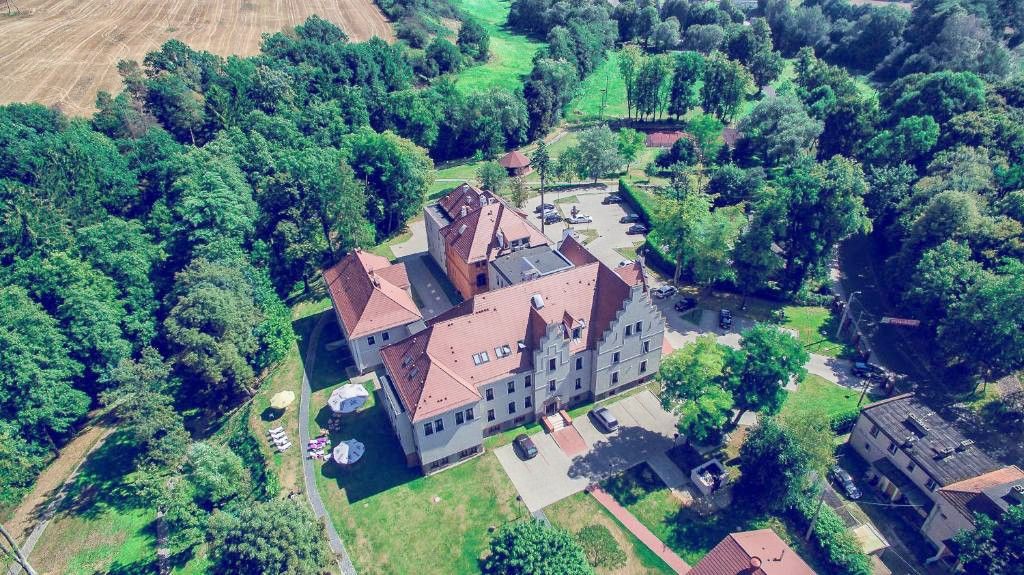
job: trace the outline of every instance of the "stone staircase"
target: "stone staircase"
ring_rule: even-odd
[[[572,418],[564,409],[555,414],[550,416],[544,416],[542,419],[543,426],[548,433],[553,433],[561,429],[563,429],[572,425]]]

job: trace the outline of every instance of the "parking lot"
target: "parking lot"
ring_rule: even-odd
[[[662,409],[659,401],[651,392],[646,390],[637,394],[606,405],[619,422],[619,429],[609,434],[597,429],[588,417],[582,416],[574,420],[573,425],[582,437],[587,447],[585,452],[574,457],[567,456],[549,434],[541,432],[531,436],[538,449],[538,455],[530,460],[523,461],[510,444],[495,450],[495,454],[531,512],[539,510],[584,489],[589,485],[611,475],[625,470],[671,448],[676,442],[675,418]]]

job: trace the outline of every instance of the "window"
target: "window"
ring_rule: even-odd
[[[632,334],[632,330],[633,326],[631,325],[627,325],[625,329],[625,336],[631,336]]]
[[[642,331],[642,321],[637,321],[634,327],[635,334],[639,335]]]
[[[915,462],[910,462],[906,467],[907,472],[912,472],[915,470],[916,466]]]
[[[502,345],[494,348],[496,358],[502,358],[511,355],[511,349],[509,345]]]
[[[428,436],[433,434],[433,427],[431,422],[428,422],[424,424],[424,436]]]
[[[642,352],[647,354],[650,350],[650,340],[644,340],[642,344]]]
[[[456,425],[460,425],[464,423],[464,413],[462,412],[456,412],[455,415],[455,419]]]
[[[525,376],[525,381],[524,385],[528,388],[532,386],[532,378],[529,374]]]
[[[459,459],[463,459],[477,453],[479,447],[472,447],[459,452]]]
[[[556,380],[553,379],[548,381],[548,387],[549,391],[555,391],[556,387]]]
[[[611,382],[613,385],[618,383],[619,379],[619,372],[617,371],[612,373],[611,378]]]
[[[509,402],[508,407],[508,413],[513,415],[516,411],[516,405],[514,401],[513,402]]]
[[[614,352],[613,354],[612,363],[619,363],[620,361],[620,352]]]
[[[509,381],[507,384],[507,391],[510,395],[511,394],[515,392],[515,381],[513,380],[514,381]]]
[[[875,425],[873,425],[870,431],[870,435],[873,437],[878,437],[880,430],[879,426]]]
[[[644,374],[642,373],[646,373],[647,369],[647,361],[645,360],[640,362],[639,373]]]
[[[389,332],[386,331],[381,333],[381,337],[382,341],[386,342],[389,341],[390,337]]]
[[[487,421],[490,422],[495,420],[495,413],[493,409],[488,409],[487,414]]]
[[[438,433],[439,432],[443,431],[444,427],[442,419],[436,419],[434,422],[435,429]]]
[[[548,364],[548,371],[552,371],[556,370],[557,366],[557,362],[556,358],[550,358]]]
[[[480,365],[489,362],[490,360],[487,350],[479,353],[473,354],[472,358],[473,358],[474,365]]]
[[[487,388],[485,392],[485,396],[487,401],[493,400],[494,398],[493,388]]]
[[[575,327],[572,331],[572,339],[577,340],[581,338],[581,328],[579,327]]]
[[[485,273],[481,273],[476,276],[476,287],[483,287],[487,285],[487,276]]]
[[[471,421],[475,418],[473,408],[468,408],[465,412],[466,419],[467,421]]]
[[[367,343],[370,347],[371,346],[375,345],[375,337],[371,335],[367,337]]]
[[[929,479],[926,484],[926,488],[930,491],[933,491],[938,487],[938,483],[933,479],[929,478]]]
[[[869,442],[865,442],[864,446],[866,451],[870,451],[872,447]]]
[[[889,447],[888,449],[889,453],[894,454],[897,452],[897,446],[894,442],[890,441]]]
[[[583,367],[583,358],[581,357],[577,357],[575,361],[575,369],[580,371]]]
[[[532,398],[529,396],[527,396],[524,401],[524,404],[525,408],[531,408],[532,406]]]
[[[581,378],[576,378],[575,381],[575,388],[576,390],[580,390],[582,387]]]

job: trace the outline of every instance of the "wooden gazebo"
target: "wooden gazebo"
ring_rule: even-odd
[[[510,177],[527,175],[532,172],[529,158],[517,150],[513,150],[504,156],[499,160],[499,164],[506,169]]]

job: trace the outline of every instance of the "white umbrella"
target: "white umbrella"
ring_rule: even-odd
[[[350,439],[339,443],[333,450],[332,455],[334,460],[338,463],[344,465],[349,465],[354,463],[360,459],[365,452],[365,448],[364,444],[354,439]]]
[[[270,404],[272,408],[282,410],[288,407],[295,399],[295,393],[289,390],[276,393],[271,399]]]
[[[360,407],[367,401],[369,394],[365,387],[359,384],[346,384],[333,391],[328,401],[328,405],[334,413],[350,413],[356,410]]]

